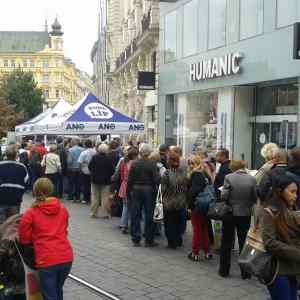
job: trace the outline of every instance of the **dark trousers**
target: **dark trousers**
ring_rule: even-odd
[[[54,186],[54,189],[53,196],[58,197],[59,195],[59,184],[60,176],[62,176],[58,173],[53,173],[55,174],[46,174],[46,177],[50,179]]]
[[[59,175],[58,186],[58,196],[61,198],[63,198],[64,192],[64,178],[63,174],[61,174]]]
[[[186,221],[186,216],[185,209],[181,209],[183,210],[164,210],[164,220],[165,234],[168,241],[168,246],[174,248],[175,248],[182,245],[182,235],[184,232]]]
[[[130,212],[131,216],[131,233],[132,241],[138,243],[141,239],[141,224],[142,214],[143,208],[145,213],[145,237],[146,243],[152,243],[154,240],[155,225],[153,221],[153,216],[155,204],[154,188],[150,187],[144,186],[143,187],[133,188],[129,205]]]
[[[90,203],[91,199],[91,175],[81,174],[82,182],[82,189],[84,200],[85,202]]]
[[[297,281],[296,277],[278,276],[277,277],[274,282],[270,285],[268,287],[269,292],[272,300],[283,300],[281,299],[290,300],[297,300]]]
[[[69,170],[68,173],[68,199],[71,200],[80,200],[81,184],[80,179],[80,177],[81,179],[79,170]]]
[[[231,252],[234,244],[235,238],[235,230],[237,230],[238,241],[239,245],[239,251],[241,252],[243,248],[246,239],[247,233],[250,227],[251,217],[245,216],[239,217],[235,216],[225,221],[223,221],[222,234],[221,246],[220,253],[220,261],[219,272],[224,275],[228,275],[230,271],[231,259]]]
[[[4,206],[0,206],[0,224],[4,223],[8,218],[12,216],[20,213],[20,205],[10,206],[2,205]]]
[[[39,269],[39,275],[42,294],[44,300],[63,300],[63,286],[66,279],[70,272],[72,265],[71,263],[66,263],[68,264],[64,264],[53,266],[46,268]]]

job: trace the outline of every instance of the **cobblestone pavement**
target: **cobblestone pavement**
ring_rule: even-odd
[[[218,256],[214,257],[213,261],[190,262],[186,257],[191,245],[191,234],[189,229],[185,236],[183,249],[171,250],[166,248],[166,242],[164,238],[158,238],[160,246],[156,248],[132,247],[129,237],[121,234],[118,228],[119,219],[115,218],[111,220],[93,219],[89,218],[89,210],[86,205],[64,202],[70,213],[70,236],[75,252],[75,260],[72,273],[101,288],[116,295],[125,300],[137,300],[156,299],[165,300],[169,299],[186,300],[229,300],[233,299],[254,300],[267,300],[268,296],[264,287],[254,280],[244,282],[239,276],[236,259],[234,259],[230,278],[222,279],[217,274]],[[100,298],[69,281],[65,286],[67,300],[76,299],[88,300]],[[29,204],[30,200],[28,196],[24,203],[25,207]]]

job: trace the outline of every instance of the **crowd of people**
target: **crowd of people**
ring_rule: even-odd
[[[116,206],[120,209],[120,229],[123,234],[130,234],[133,247],[141,247],[143,238],[145,247],[157,247],[156,236],[165,234],[168,248],[175,250],[183,245],[187,222],[191,220],[192,232],[192,243],[187,258],[194,262],[213,259],[213,246],[215,242],[214,222],[197,209],[198,196],[209,186],[213,188],[216,201],[227,203],[231,208],[231,215],[222,221],[221,245],[219,251],[219,275],[225,278],[230,276],[231,255],[236,243],[235,239],[236,233],[240,253],[244,247],[253,214],[260,221],[264,245],[267,251],[279,261],[279,271],[274,281],[268,287],[272,299],[297,300],[297,278],[300,274],[300,216],[297,212],[297,208],[300,203],[300,148],[295,148],[288,153],[274,144],[266,144],[261,151],[266,163],[256,172],[249,172],[246,162],[239,160],[230,160],[230,152],[225,149],[219,149],[214,157],[209,157],[201,148],[187,157],[183,156],[182,149],[176,145],[161,145],[157,150],[145,143],[137,145],[129,143],[123,147],[118,139],[96,145],[90,140],[86,140],[82,143],[78,138],[67,142],[59,138],[56,143],[50,144],[47,150],[41,142],[22,144],[19,150],[15,145],[7,148],[5,161],[0,162],[0,216],[2,222],[12,215],[19,212],[23,193],[32,187],[36,200],[31,209],[22,216],[19,227],[20,243],[33,245],[37,249],[36,266],[41,269],[42,286],[45,290],[44,299],[55,299],[47,295],[51,289],[47,284],[47,271],[51,266],[51,275],[60,277],[58,292],[61,296],[63,283],[70,269],[73,258],[72,249],[67,237],[67,225],[68,213],[58,199],[63,199],[67,194],[66,200],[90,205],[90,217],[110,219],[116,212]],[[47,257],[58,256],[53,252],[58,243],[55,239],[50,246],[36,241],[48,235],[55,237],[56,233],[64,241],[61,254],[55,259],[43,259],[43,246],[48,250]],[[158,190],[161,190],[164,216],[163,224],[155,222],[153,216],[157,199]],[[241,268],[241,277],[246,280],[252,277],[250,273]],[[32,233],[32,222],[37,222],[40,217],[38,232]],[[48,223],[48,217],[55,214],[55,226]],[[143,222],[145,230],[140,230]],[[273,214],[266,213],[268,208]]]

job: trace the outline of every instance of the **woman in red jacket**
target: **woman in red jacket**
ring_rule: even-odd
[[[66,209],[57,198],[51,197],[54,187],[51,181],[46,178],[41,178],[36,181],[33,188],[33,193],[36,199],[31,208],[27,210],[21,218],[19,229],[20,243],[24,245],[33,244],[35,255],[35,263],[39,273],[41,287],[44,300],[63,300],[63,285],[71,269],[73,258],[73,251],[70,243],[68,239],[68,223],[69,215]]]

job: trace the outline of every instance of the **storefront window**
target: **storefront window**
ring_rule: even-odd
[[[177,106],[177,97],[173,95],[168,95],[166,98],[166,108],[165,127],[166,133],[165,131],[166,136],[165,140],[168,145],[177,145],[177,123],[178,119]]]
[[[241,6],[240,13],[241,11],[240,22],[240,31],[241,39],[249,38],[250,37],[264,33],[263,32],[263,0],[241,0],[240,4]]]
[[[267,87],[259,88],[257,92],[257,102],[256,115],[277,115],[298,114],[298,87],[294,85],[281,85],[283,86]]]
[[[209,48],[215,48],[220,47],[225,45],[226,41],[226,0],[210,0],[209,3]]]
[[[297,1],[300,1],[298,0],[277,0],[277,26],[280,27],[287,26],[292,24],[296,21],[297,11]]]
[[[197,12],[198,2],[197,0],[193,0],[184,5],[184,19],[183,32],[184,30],[183,37],[183,48],[184,56],[188,56],[193,54],[196,53],[197,47]]]
[[[177,56],[177,13],[178,12],[174,11],[166,15],[165,20],[165,61],[166,63],[175,60]]]

